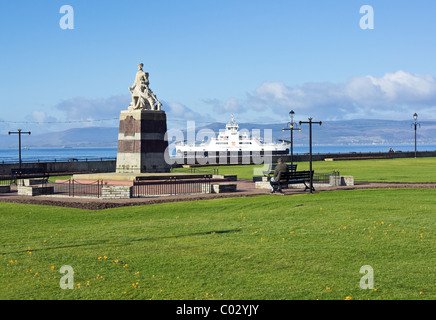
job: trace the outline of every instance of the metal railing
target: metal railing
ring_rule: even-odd
[[[49,179],[36,179],[34,180],[39,181],[33,184],[43,188],[53,188],[53,195],[62,195],[72,197],[93,197],[100,198],[102,194],[103,182],[99,180],[94,181],[87,183],[79,182],[73,179],[52,181],[50,177]],[[0,185],[18,185],[18,180],[13,177],[8,177],[4,176],[0,178]]]
[[[158,196],[170,196],[175,195],[196,194],[205,193],[210,190],[211,180],[210,176],[205,175],[204,177],[192,179],[180,179],[177,177],[171,177],[165,180],[145,181],[135,181],[133,186],[133,190],[132,197],[139,198],[137,197]]]
[[[189,167],[191,168],[171,168],[171,172],[183,172],[196,173],[207,174],[218,175],[219,173],[219,168],[212,168],[202,167],[198,168],[194,167]]]
[[[332,171],[334,172],[326,173],[319,173],[315,172],[313,176],[313,183],[325,184],[329,184],[330,182],[330,178],[331,176],[335,177],[339,177],[340,174],[339,171]]]
[[[71,197],[95,197],[100,198],[102,193],[102,189],[103,185],[102,181],[98,180],[92,182],[86,183],[79,182],[73,179],[69,179],[64,181],[49,181],[42,186],[53,187],[54,189],[54,195],[63,195]]]
[[[11,185],[15,184],[15,183],[12,177],[1,177],[0,180],[0,185]]]
[[[23,158],[22,163],[41,163],[72,162],[82,162],[103,161],[112,161],[116,160],[116,157],[81,157],[77,158],[65,157],[59,157],[57,158],[53,158],[41,159],[37,158],[33,159],[24,159]],[[2,159],[1,161],[0,159],[0,164],[17,164],[19,163],[18,159]]]

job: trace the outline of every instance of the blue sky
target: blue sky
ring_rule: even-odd
[[[289,110],[295,109],[297,120],[309,117],[325,121],[355,118],[405,120],[417,111],[421,119],[436,119],[436,19],[436,2],[432,0],[332,0],[282,1],[236,0],[89,1],[81,0],[57,1],[0,1],[0,131],[6,131],[20,127],[40,132],[78,126],[116,126],[118,117],[121,110],[126,108],[130,101],[128,88],[133,82],[137,64],[143,61],[145,71],[150,72],[150,87],[162,102],[171,126],[174,120],[195,120],[202,123],[228,120],[232,112],[240,122],[286,122]],[[74,8],[74,30],[62,30],[58,22],[64,14],[59,13],[60,6],[68,4]],[[374,8],[374,30],[360,29],[360,7],[368,4]]]

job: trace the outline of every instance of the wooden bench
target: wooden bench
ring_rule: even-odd
[[[305,191],[309,189],[310,191],[310,187],[306,184],[311,182],[311,178],[313,182],[313,177],[314,171],[290,171],[288,172],[280,172],[279,176],[279,180],[276,182],[270,182],[270,183],[276,191],[276,187],[278,191],[281,192],[282,188],[287,188],[289,184],[299,184],[301,183],[305,185]],[[315,190],[312,185],[312,190],[314,191]]]
[[[13,168],[15,169],[11,169],[11,174],[12,180],[16,181],[16,179],[40,178],[42,178],[46,180],[49,178],[48,172],[47,174],[43,168],[23,168],[19,169]]]
[[[268,175],[269,176],[273,175],[277,164],[270,164],[270,165],[268,169],[269,170],[263,171],[264,176]],[[289,171],[295,172],[297,168],[297,164],[292,164],[294,165],[287,165]]]

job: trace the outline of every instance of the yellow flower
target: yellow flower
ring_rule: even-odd
[[[344,299],[347,300],[351,300],[353,299],[349,296],[348,296]]]
[[[118,260],[113,261],[116,263],[117,263],[120,261]]]
[[[53,271],[55,267],[53,266],[55,265],[51,266],[51,268]]]

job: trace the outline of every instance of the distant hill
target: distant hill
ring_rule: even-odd
[[[381,144],[391,145],[414,144],[414,131],[411,125],[413,121],[367,120],[349,120],[347,121],[325,121],[320,127],[317,123],[313,125],[313,143],[321,145],[358,145]],[[43,134],[26,136],[22,146],[39,147],[117,147],[118,127],[87,127]],[[273,141],[280,139],[290,140],[290,131],[281,131],[287,124],[265,124],[239,123],[240,130],[244,129],[252,133],[259,132],[261,137],[265,137],[265,130],[271,129]],[[417,133],[417,137],[420,144],[436,144],[436,121],[422,121]],[[308,143],[309,135],[309,125],[303,125],[301,132],[294,131],[294,141],[295,145]],[[208,125],[196,128],[197,132],[202,129],[212,130],[216,134],[225,128],[225,123],[212,123]],[[0,148],[16,147],[17,141],[1,134],[0,139]]]
[[[369,120],[349,120],[345,121],[329,121],[323,122],[321,126],[318,124],[312,124],[312,138],[314,144],[325,145],[359,145],[382,144],[390,145],[409,144],[414,144],[414,130],[411,126],[412,121]],[[287,124],[261,124],[239,123],[239,128],[248,130],[251,134],[256,129],[260,130],[260,136],[264,138],[266,129],[272,130],[272,136],[273,140],[283,139],[290,140],[290,131],[282,131],[282,129],[287,127]],[[423,121],[417,131],[417,138],[420,144],[436,144],[436,121]],[[294,130],[294,144],[307,144],[309,137],[309,125],[304,123],[301,127],[301,132]],[[197,129],[210,129],[217,132],[226,126],[222,123],[214,123],[206,126]]]
[[[118,132],[118,128],[114,127],[88,127],[86,128],[76,128],[58,132],[47,133],[43,134],[26,136],[23,142],[23,147],[27,146],[34,147],[117,147]],[[17,147],[17,139],[2,139],[0,141],[0,148]]]

